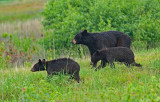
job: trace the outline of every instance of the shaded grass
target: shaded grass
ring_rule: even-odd
[[[81,67],[80,74],[81,80],[80,84],[73,80],[68,80],[69,76],[59,75],[52,78],[50,82],[47,81],[47,76],[46,72],[38,72],[34,73],[30,72],[30,68],[21,69],[21,68],[17,69],[1,70],[0,73],[0,82],[2,87],[0,87],[0,96],[2,100],[9,101],[14,101],[12,100],[19,101],[57,101],[66,102],[70,101],[75,102],[93,101],[91,102],[104,101],[112,101],[116,102],[123,101],[153,101],[157,102],[160,101],[160,67],[159,69],[160,63],[160,49],[153,49],[147,52],[144,51],[140,52],[136,52],[136,62],[140,62],[143,66],[143,71],[136,67],[128,68],[122,64],[117,64],[115,69],[110,68],[109,66],[96,72],[93,70],[89,64],[90,60],[89,58],[85,59],[74,59],[79,63]],[[152,63],[149,62],[152,61]]]

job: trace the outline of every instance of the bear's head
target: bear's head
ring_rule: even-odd
[[[94,65],[92,66],[96,67],[97,63],[101,58],[101,55],[99,50],[98,50],[91,56],[91,60],[90,65]]]
[[[85,37],[88,35],[87,30],[83,30],[85,31],[81,31],[77,34],[75,36],[72,40],[71,43],[74,44],[84,44],[85,42]]]
[[[44,58],[41,62],[40,58],[39,60],[33,67],[32,69],[31,67],[31,70],[32,72],[41,71],[46,69],[45,66],[46,68],[45,64],[46,62]]]

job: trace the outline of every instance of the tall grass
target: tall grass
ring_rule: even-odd
[[[39,38],[43,32],[43,27],[41,23],[40,22],[41,19],[35,18],[37,19],[32,19],[24,21],[20,21],[20,20],[16,22],[12,23],[7,22],[3,23],[0,24],[0,36],[3,36],[1,35],[5,33],[12,34],[18,34],[22,36],[27,35],[27,36],[31,36],[31,34],[34,35]]]
[[[160,49],[153,49],[148,52],[143,51],[141,52],[136,52],[136,62],[143,64],[143,70],[136,67],[131,68],[127,68],[125,65],[117,64],[115,69],[113,69],[108,66],[105,68],[98,71],[94,71],[89,64],[90,59],[75,59],[79,63],[81,68],[80,71],[81,83],[79,84],[74,80],[68,80],[69,76],[61,75],[57,76],[53,76],[50,82],[47,81],[47,76],[46,72],[38,72],[34,73],[30,72],[30,68],[20,69],[0,70],[0,76],[1,80],[0,81],[1,85],[0,90],[0,96],[2,101],[42,101],[46,102],[51,101],[57,101],[66,102],[70,101],[75,102],[94,101],[92,102],[103,101],[112,101],[116,102],[123,101],[152,101],[156,102],[160,101],[160,82],[159,78],[160,76],[159,72],[160,60],[159,55],[160,57]]]

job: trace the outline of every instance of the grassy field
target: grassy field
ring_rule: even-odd
[[[18,63],[22,63],[19,65],[23,65],[25,61],[26,61],[32,57],[34,60],[34,57],[40,57],[42,54],[42,52],[40,56],[40,52],[44,49],[38,46],[37,47],[39,39],[43,38],[40,36],[45,34],[41,22],[43,18],[41,15],[42,11],[44,10],[45,4],[47,0],[10,0],[8,1],[0,1],[0,16],[1,14],[0,21],[0,47],[1,49],[1,45],[4,45],[4,51],[0,49],[0,62],[1,61],[3,60],[4,64],[4,58],[6,62],[6,52],[8,53],[9,51],[9,61],[10,63],[6,65],[15,65],[13,66],[14,68],[17,64]],[[24,55],[23,58],[24,59],[20,59],[21,55]],[[4,67],[1,62],[1,64],[0,67],[4,68]],[[33,49],[36,49],[36,52],[34,52],[35,50]],[[18,56],[18,59],[15,57]]]
[[[16,0],[13,0],[9,2],[4,2],[4,4],[1,0],[0,3],[0,15],[1,15],[0,19],[0,23],[8,22],[12,23],[10,22],[15,22],[20,20],[21,21],[25,21],[27,19],[40,18],[41,16],[40,17],[40,12],[42,12],[44,8],[44,2],[45,4],[46,0],[38,0],[34,1],[28,0],[30,1],[24,0],[20,1]]]
[[[152,49],[147,51],[136,52],[136,62],[143,64],[143,70],[136,67],[132,68],[128,68],[122,64],[122,65],[116,63],[116,67],[117,68],[113,69],[108,66],[105,68],[98,71],[94,71],[89,64],[90,60],[89,58],[85,59],[74,59],[79,63],[81,68],[80,73],[81,81],[79,84],[74,80],[68,80],[69,76],[61,75],[54,76],[49,83],[47,80],[47,76],[46,72],[40,72],[32,73],[29,68],[24,68],[26,69],[20,68],[16,69],[2,70],[0,72],[0,84],[1,82],[0,93],[1,101],[28,101],[26,102],[35,101],[33,102],[41,101],[46,102],[50,101],[57,102],[69,102],[67,101],[76,102],[109,102],[107,101],[118,102],[120,101],[125,102],[140,102],[138,101],[147,102],[160,102],[160,67],[159,69],[160,63],[160,49]]]
[[[58,75],[54,76],[49,82],[47,79],[47,75],[46,71],[32,73],[30,70],[34,63],[40,58],[45,58],[48,60],[59,57],[57,53],[55,56],[55,50],[50,48],[46,50],[44,48],[44,42],[43,37],[50,34],[49,30],[45,32],[41,23],[42,19],[41,13],[44,9],[44,5],[47,0],[9,0],[7,1],[0,1],[0,67],[0,102],[66,102],[130,102],[160,102],[160,48],[153,48],[145,51],[144,45],[141,41],[133,42],[131,47],[135,54],[135,58],[136,62],[142,64],[143,70],[136,67],[131,68],[127,68],[125,65],[117,63],[115,64],[116,68],[114,70],[108,66],[105,68],[98,71],[94,71],[89,64],[90,62],[90,57],[86,55],[88,54],[88,49],[79,49],[77,48],[75,52],[71,50],[65,50],[63,54],[60,55],[60,57],[69,57],[68,53],[72,54],[73,52],[74,57],[73,59],[79,63],[81,68],[80,73],[81,82],[79,84],[74,80],[68,80],[69,76],[62,75]],[[49,42],[54,40],[49,36],[45,39]],[[85,54],[80,53],[80,50],[85,50]],[[18,64],[12,67],[7,65]],[[20,61],[24,62],[19,65],[17,66]],[[39,44],[39,43],[43,43],[43,46]],[[25,64],[22,68],[21,64]],[[83,54],[78,56],[78,53]],[[8,55],[6,58],[6,51]],[[63,51],[65,49],[59,49]],[[48,41],[48,37],[50,38]]]

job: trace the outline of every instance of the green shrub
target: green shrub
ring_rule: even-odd
[[[79,32],[81,30],[86,29],[90,32],[101,32],[111,30],[116,30],[121,31],[131,36],[131,37],[134,41],[139,40],[146,41],[148,45],[149,45],[156,42],[160,39],[160,33],[159,35],[160,29],[160,20],[159,22],[160,16],[160,4],[158,0],[131,0],[133,1],[127,0],[94,0],[90,0],[86,1],[82,0],[50,0],[46,5],[45,11],[43,13],[44,17],[43,24],[46,30],[47,29],[52,29],[54,33],[51,33],[52,37],[53,35],[55,40],[55,48],[63,48],[64,46],[68,49],[71,45],[69,43],[75,34]],[[46,45],[48,46],[47,42]]]
[[[0,69],[4,69],[8,67],[9,67],[10,63],[10,56],[5,56],[5,51],[6,49],[4,45],[4,42],[1,42],[0,45]]]

